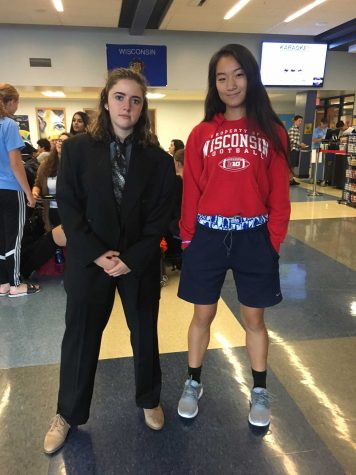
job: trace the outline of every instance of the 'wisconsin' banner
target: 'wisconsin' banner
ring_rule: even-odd
[[[130,68],[144,75],[150,87],[167,86],[167,50],[166,46],[140,45],[126,45],[106,44],[107,60],[107,64],[108,70],[120,67]]]

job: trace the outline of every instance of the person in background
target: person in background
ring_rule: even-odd
[[[38,285],[27,283],[22,283],[20,279],[20,264],[21,242],[26,213],[25,196],[27,200],[27,205],[32,208],[35,206],[36,200],[31,191],[21,157],[21,150],[25,145],[19,133],[18,124],[10,117],[16,113],[19,102],[19,94],[11,84],[3,83],[0,86],[0,296],[19,297],[36,293],[41,289]]]
[[[82,111],[78,111],[73,115],[71,123],[70,134],[73,135],[79,134],[87,132],[90,121],[88,114]]]
[[[169,278],[168,277],[166,263],[170,264],[172,266],[172,270],[181,269],[181,241],[179,237],[179,224],[181,206],[182,192],[182,179],[177,172],[177,163],[175,159],[174,161],[176,171],[175,194],[174,192],[172,214],[164,237],[161,242],[161,287],[165,287],[168,283]],[[183,158],[184,156],[184,149],[179,149],[174,155],[173,159],[179,152],[183,152]],[[183,162],[182,155],[180,155],[182,162],[180,170],[181,174],[183,170]]]
[[[36,158],[37,150],[29,143],[25,141],[25,147],[21,151],[21,158],[24,163],[26,175],[31,189],[34,185],[36,175],[39,167],[39,163]]]
[[[51,149],[55,147],[57,139],[58,138],[49,138]]]
[[[160,403],[161,381],[157,328],[160,293],[160,242],[169,221],[174,185],[174,166],[167,153],[151,142],[150,125],[148,117],[147,87],[143,76],[129,69],[119,68],[110,72],[105,86],[101,92],[98,117],[87,134],[79,134],[64,143],[57,186],[57,200],[67,243],[65,286],[67,294],[66,327],[62,343],[57,413],[44,439],[44,451],[49,454],[56,452],[65,442],[70,427],[83,424],[88,420],[102,335],[111,313],[117,288],[120,295],[127,323],[130,330],[134,360],[136,391],[136,405],[142,408],[146,425],[153,430],[161,430],[164,424],[164,415]]]
[[[320,147],[321,142],[325,139],[326,132],[328,125],[327,119],[321,119],[320,122],[319,126],[314,129],[312,137],[312,149],[317,151]]]
[[[180,233],[179,228],[179,222],[181,215],[182,196],[183,186],[184,154],[184,149],[180,149],[173,155],[176,173],[176,177],[174,190],[173,205],[172,213],[170,219],[167,230],[165,234],[165,240],[166,247],[162,255],[161,287],[167,285],[168,281],[168,276],[166,270],[166,264],[170,264],[173,270],[181,270],[181,254],[182,254]]]
[[[184,148],[182,149],[180,149],[174,153],[173,157],[175,166],[176,176],[178,176],[181,182],[183,180],[184,164],[184,155],[185,153]]]
[[[188,139],[185,151],[182,212],[180,224],[183,251],[181,276],[178,293],[179,297],[194,304],[194,312],[188,335],[188,375],[178,406],[178,414],[185,418],[194,418],[198,412],[198,401],[203,393],[201,378],[202,364],[210,339],[210,326],[215,317],[222,286],[228,269],[232,269],[239,299],[241,317],[246,333],[246,346],[252,370],[253,386],[251,393],[251,405],[248,420],[253,426],[267,426],[270,421],[269,397],[266,387],[268,343],[268,335],[264,320],[264,309],[282,301],[279,274],[279,250],[287,232],[290,213],[289,188],[288,135],[281,121],[273,110],[266,91],[261,82],[259,67],[251,52],[242,45],[229,44],[215,53],[209,63],[208,90],[205,102],[205,116],[202,122],[194,128]],[[224,390],[221,382],[217,390]]]
[[[336,123],[336,129],[338,132],[337,137],[338,139],[343,136],[345,132],[348,128],[349,127],[348,125],[344,123],[345,122],[341,120]]]
[[[344,137],[349,135],[352,133],[356,133],[356,129],[354,125],[353,127],[350,120],[347,120],[344,125],[343,128],[342,133],[339,135]]]
[[[316,161],[317,152],[320,148],[320,144],[325,138],[328,125],[327,119],[322,118],[318,127],[313,130],[312,141],[312,162],[315,163]],[[326,185],[330,183],[329,177],[331,173],[331,169],[333,162],[334,158],[329,159],[326,155],[324,158],[325,162],[324,173],[324,178],[321,183],[322,185]],[[314,179],[312,177],[309,183],[313,183]],[[322,157],[319,157],[319,163],[322,161]]]
[[[300,115],[296,115],[293,119],[293,126],[288,130],[288,134],[290,142],[290,146],[291,150],[290,155],[290,163],[292,168],[298,166],[299,160],[299,156],[300,150],[308,148],[308,146],[301,142],[300,133],[300,128],[304,118]],[[290,185],[294,186],[301,184],[296,181],[292,175],[290,178]]]
[[[26,141],[24,141],[24,146],[21,150],[21,158],[23,162],[26,162],[31,159],[36,157],[37,151],[38,150],[34,148],[30,142]]]
[[[41,200],[42,197],[51,196],[56,196],[56,188],[57,178],[61,156],[63,142],[69,138],[70,134],[64,132],[57,138],[55,145],[52,149],[49,156],[38,168],[34,186],[32,190],[33,195],[37,200]],[[51,200],[45,199],[47,200],[42,201],[43,209],[43,220],[46,232],[50,231],[53,227],[57,226],[61,223],[56,200],[55,198]]]
[[[181,241],[179,227],[179,223],[181,216],[181,211],[183,187],[184,156],[184,155],[184,149],[180,149],[173,155],[176,173],[175,194],[173,200],[174,203],[171,217],[166,235],[167,249],[165,256],[166,260],[172,265],[173,270],[181,268],[181,256],[182,252],[181,247]]]
[[[173,156],[175,152],[181,149],[184,149],[184,144],[182,140],[178,139],[173,139],[170,144],[169,149],[169,154]]]
[[[46,158],[50,155],[51,145],[48,139],[42,138],[44,139],[39,139],[37,142],[38,147],[37,148],[37,154],[36,158],[39,163],[40,163]]]
[[[66,246],[66,238],[61,225],[55,227],[50,231],[46,232],[36,239],[27,239],[25,243],[22,243],[21,256],[21,275],[25,278],[29,278],[33,272],[41,268],[50,258],[55,256],[58,251]]]
[[[34,148],[30,142],[24,141],[25,146],[21,150],[21,159],[24,163],[27,179],[31,189],[33,187],[37,171],[39,164],[36,157],[37,153],[37,149]]]

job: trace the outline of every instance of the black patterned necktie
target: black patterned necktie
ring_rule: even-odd
[[[120,142],[118,138],[115,142],[115,152],[112,158],[112,177],[114,194],[115,196],[118,209],[120,209],[124,190],[127,172],[127,161],[125,157],[125,143]]]

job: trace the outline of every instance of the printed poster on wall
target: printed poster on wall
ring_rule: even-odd
[[[38,134],[39,138],[46,138],[49,140],[58,138],[59,135],[66,130],[65,125],[66,122],[65,117],[65,108],[53,108],[43,107],[41,108],[36,108],[36,113],[38,129]]]
[[[162,87],[167,85],[167,50],[166,46],[143,45],[126,45],[106,44],[107,62],[108,71],[119,67],[129,68],[141,73],[146,78],[147,82],[150,87]]]
[[[30,134],[29,121],[29,116],[27,115],[14,115],[13,117],[16,122],[18,123],[19,127],[19,131],[21,136],[23,140],[27,142],[31,142]]]

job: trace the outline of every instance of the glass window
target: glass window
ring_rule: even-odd
[[[345,114],[341,115],[341,119],[345,124],[346,125],[349,127],[352,123],[352,112],[348,113],[350,114]]]
[[[322,108],[317,108],[316,110],[315,119],[315,123],[314,127],[317,127],[320,123],[321,119],[325,118],[324,117],[324,109]]]
[[[339,119],[338,117],[339,115],[339,107],[328,107],[327,110],[327,117],[328,123],[330,128],[335,128],[337,123]]]
[[[340,97],[336,98],[333,98],[329,99],[329,105],[336,105],[340,104]]]

